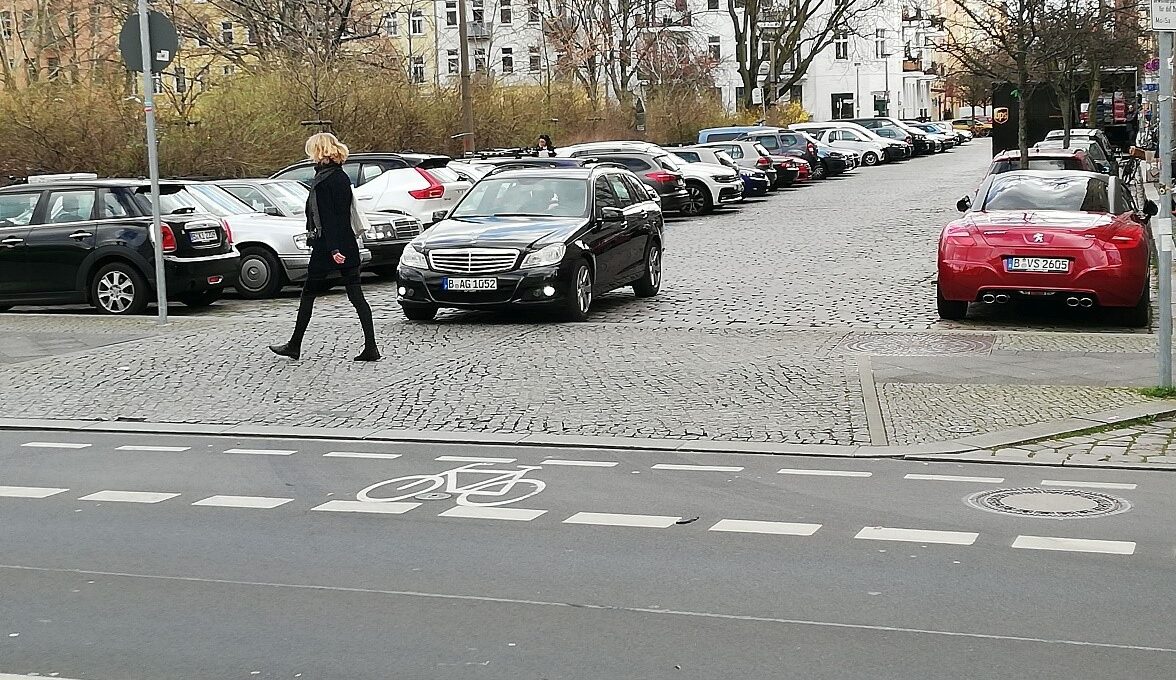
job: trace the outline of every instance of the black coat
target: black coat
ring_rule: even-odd
[[[312,184],[307,206],[307,231],[315,236],[311,239],[312,251],[309,273],[321,273],[333,270],[353,268],[360,266],[360,251],[359,244],[351,225],[351,206],[354,199],[351,183],[339,164],[319,165]],[[336,264],[332,257],[336,251],[347,257],[343,265]],[[319,229],[315,228],[313,206],[318,208]]]

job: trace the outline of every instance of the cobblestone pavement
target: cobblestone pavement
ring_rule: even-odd
[[[360,344],[358,325],[344,294],[321,298],[302,362],[278,361],[263,348],[288,334],[296,304],[295,291],[270,301],[226,300],[201,313],[173,307],[174,323],[158,330],[150,317],[117,320],[58,309],[0,315],[0,386],[7,417],[51,417],[290,425],[399,427],[408,429],[830,444],[917,443],[1051,420],[1147,400],[1124,385],[1145,385],[1155,337],[1109,326],[1068,310],[1051,314],[1008,306],[974,309],[977,317],[961,323],[938,322],[934,307],[934,258],[938,230],[954,213],[954,200],[976,186],[990,156],[982,142],[944,155],[856,173],[754,202],[713,217],[669,222],[665,286],[658,298],[639,301],[627,290],[601,298],[590,324],[561,324],[519,315],[447,312],[436,325],[404,322],[391,283],[373,280],[367,287],[387,360],[371,367],[348,361]]]

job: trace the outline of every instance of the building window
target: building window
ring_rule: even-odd
[[[851,93],[836,93],[831,95],[831,118],[834,120],[842,120],[854,118],[854,95]]]
[[[22,35],[22,37],[30,38],[36,35],[36,26],[35,13],[31,10],[23,10],[21,14],[20,23],[18,30]]]
[[[67,16],[67,23],[68,37],[79,37],[79,31],[78,12],[70,12]]]
[[[222,68],[222,75],[227,76],[232,76],[234,72],[234,67],[231,65],[224,65]]]
[[[177,67],[174,72],[175,90],[176,93],[182,95],[186,93],[188,89],[188,82],[186,76],[186,70],[182,67]]]
[[[539,72],[541,69],[541,55],[540,48],[536,46],[529,47],[528,62],[528,67],[530,72],[535,73]]]
[[[29,81],[36,81],[39,77],[39,69],[36,61],[31,59],[26,61],[26,69]]]
[[[456,0],[447,0],[445,6],[446,26],[453,27],[458,25],[458,12]]]
[[[162,76],[160,73],[154,73],[152,79],[153,93],[159,93],[163,91],[163,87]]]
[[[5,10],[0,11],[0,30],[2,33],[4,39],[11,39],[13,36],[13,20],[11,11]]]
[[[514,61],[513,48],[507,48],[503,47],[501,51],[501,73],[505,75],[513,74],[514,70]]]
[[[54,81],[58,79],[61,75],[61,62],[59,57],[49,57],[47,60],[47,68],[49,80]]]
[[[459,50],[455,49],[449,49],[447,52],[447,72],[451,75],[459,74]]]
[[[844,29],[840,29],[835,32],[834,43],[835,59],[840,60],[847,60],[849,53],[849,32]]]
[[[540,23],[541,17],[540,13],[539,0],[528,0],[528,24],[536,24]]]
[[[708,0],[708,10],[719,10],[719,0]]]
[[[486,49],[480,47],[475,49],[474,63],[474,67],[477,72],[485,73],[488,69]]]
[[[422,10],[413,10],[410,19],[410,31],[412,35],[423,35],[425,31],[424,28],[424,19]]]
[[[472,21],[476,24],[484,24],[485,22],[484,0],[472,0]]]
[[[221,21],[221,42],[225,45],[232,45],[234,41],[234,36],[233,23],[228,21]]]
[[[762,60],[767,61],[770,59],[772,50],[771,51],[772,44],[771,40],[761,39],[760,42],[760,54]]]
[[[398,35],[398,20],[395,12],[386,12],[383,17],[383,28],[386,35],[390,36],[394,36]]]
[[[742,106],[744,102],[745,94],[745,88],[742,86],[737,86],[735,89],[735,99],[737,106]]]
[[[424,83],[426,79],[424,57],[422,56],[415,56],[412,58],[411,71],[411,77],[413,82],[419,84]]]
[[[886,29],[877,29],[875,37],[875,59],[883,59],[889,57],[886,44]]]
[[[708,39],[708,48],[710,56],[713,61],[718,62],[721,60],[721,40],[719,36],[710,36]]]
[[[96,3],[89,7],[89,28],[91,35],[95,35],[99,33],[101,27],[102,11],[102,7]]]
[[[199,32],[196,36],[197,43],[201,47],[210,47],[210,39],[208,35],[205,31],[205,27],[201,27],[197,29]]]
[[[789,101],[799,106],[803,106],[803,86],[799,85],[793,85],[789,91]]]
[[[501,0],[500,9],[500,23],[506,25],[512,24],[513,19],[513,9],[510,3],[510,0]]]

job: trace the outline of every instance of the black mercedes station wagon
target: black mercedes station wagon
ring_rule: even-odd
[[[548,308],[575,322],[587,318],[594,296],[629,285],[640,298],[658,294],[662,275],[663,219],[661,208],[636,176],[624,169],[599,167],[577,169],[557,168],[514,170],[494,174],[479,181],[449,215],[412,241],[402,254],[398,274],[398,301],[408,319],[422,321],[432,320],[440,308]]]

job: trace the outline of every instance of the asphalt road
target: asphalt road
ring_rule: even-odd
[[[610,678],[1168,678],[1176,655],[1171,517],[1176,478],[1169,473],[832,459],[328,441],[0,431],[0,674],[8,673],[102,680],[181,678]],[[1049,519],[1003,515],[971,507],[965,500],[977,492],[1025,487],[1094,492],[1123,501],[1125,512],[1098,518]],[[470,488],[490,478],[467,472],[405,491],[418,494],[437,483],[444,499],[358,503],[360,490],[387,479],[436,473],[484,461],[483,469],[517,473],[509,487]],[[387,499],[399,483],[369,492]],[[470,503],[518,500],[490,508],[463,504]]]

